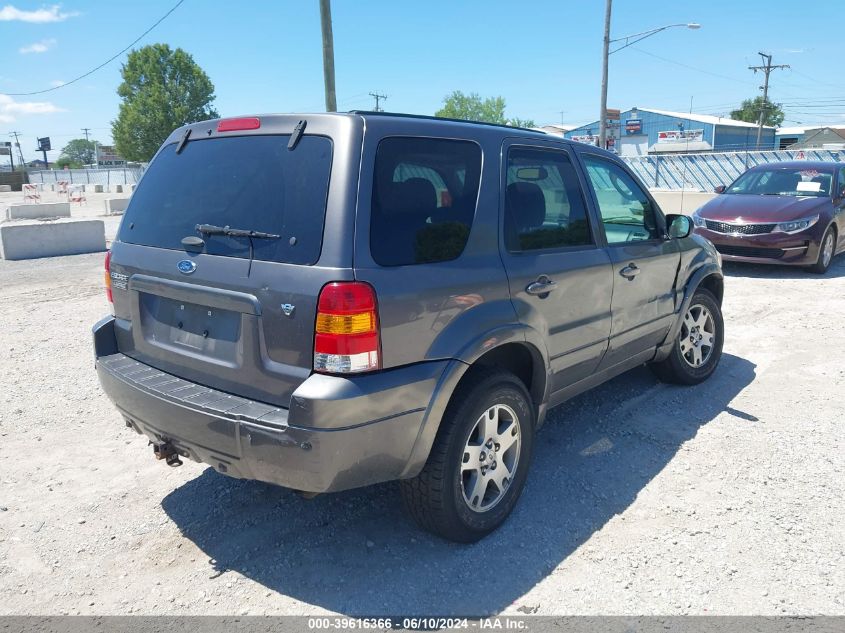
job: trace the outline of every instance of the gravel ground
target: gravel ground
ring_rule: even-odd
[[[496,533],[473,547],[448,544],[418,531],[403,513],[395,484],[304,500],[290,491],[263,484],[229,479],[195,462],[173,470],[154,460],[145,439],[128,430],[98,387],[91,351],[89,327],[106,312],[100,254],[0,264],[0,614],[308,614],[332,612],[351,614],[845,614],[845,507],[843,443],[845,256],[822,278],[799,271],[737,266],[726,268],[726,355],[712,380],[694,389],[658,384],[646,369],[635,370],[554,410],[539,436],[528,486],[512,518]]]

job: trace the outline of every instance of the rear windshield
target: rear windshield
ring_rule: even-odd
[[[185,249],[180,240],[188,236],[203,237],[207,254],[249,258],[249,238],[218,235],[200,235],[195,228],[200,224],[251,230],[278,235],[279,239],[253,239],[254,257],[260,260],[299,264],[314,264],[320,255],[333,146],[327,137],[304,136],[293,151],[287,149],[289,135],[268,136],[246,136],[189,141],[177,155],[175,143],[164,147],[147,170],[132,197],[121,226],[119,239],[124,242],[170,249]]]

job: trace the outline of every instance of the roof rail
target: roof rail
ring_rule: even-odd
[[[534,129],[503,124],[472,120],[443,117],[405,113],[378,111],[356,110],[349,110],[348,114],[383,116],[401,118],[407,118],[437,121],[444,121],[468,124],[481,125],[512,130],[518,130],[531,132],[539,134],[546,134],[545,132]]]

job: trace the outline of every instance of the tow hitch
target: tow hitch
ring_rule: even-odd
[[[165,460],[167,465],[173,467],[177,467],[183,464],[178,453],[170,442],[165,442],[160,444],[152,443],[154,454],[157,460]]]

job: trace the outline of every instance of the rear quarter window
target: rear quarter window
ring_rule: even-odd
[[[471,230],[478,196],[481,165],[481,148],[471,141],[402,137],[393,137],[381,140],[376,153],[370,231],[370,247],[373,260],[382,266],[392,266],[441,262],[456,259],[464,250]]]
[[[279,240],[253,239],[254,258],[260,260],[299,264],[313,264],[318,260],[321,250],[332,156],[332,140],[318,136],[304,136],[293,151],[287,149],[288,135],[252,135],[189,141],[178,155],[175,143],[164,147],[151,164],[133,195],[121,225],[119,239],[124,242],[170,249],[184,249],[180,241],[186,236],[200,236],[196,229],[198,223],[259,231],[279,235]],[[249,238],[217,235],[202,236],[207,254],[245,258],[249,257]]]

